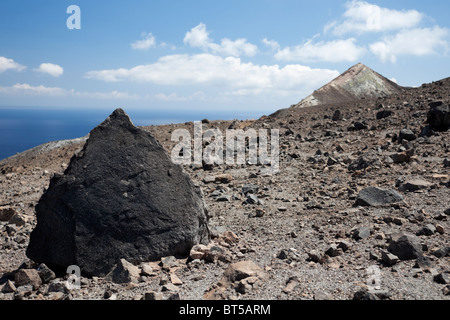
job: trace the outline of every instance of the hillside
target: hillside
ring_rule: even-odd
[[[115,299],[124,300],[154,298],[162,299],[321,300],[379,299],[402,300],[450,300],[450,288],[447,281],[450,268],[449,248],[450,216],[450,130],[442,131],[427,128],[431,102],[441,101],[443,107],[450,105],[450,78],[423,85],[418,88],[400,88],[391,82],[381,81],[382,87],[367,85],[366,78],[374,79],[374,74],[362,65],[358,65],[335,80],[334,84],[316,91],[315,96],[320,105],[289,108],[253,122],[204,121],[202,129],[219,128],[223,132],[229,128],[280,129],[280,171],[274,175],[263,174],[261,165],[183,166],[193,181],[202,189],[210,217],[210,228],[214,236],[209,247],[196,249],[207,251],[205,255],[196,251],[190,258],[164,259],[139,265],[140,279],[135,283],[116,284],[105,278],[81,277],[81,289],[54,292],[50,283],[39,284],[38,289],[28,287],[9,291],[19,267],[34,270],[38,267],[25,256],[30,234],[36,223],[34,208],[54,173],[63,173],[74,151],[83,145],[82,141],[53,148],[38,148],[39,152],[29,152],[0,162],[0,206],[8,206],[14,210],[15,216],[0,223],[0,299]],[[177,128],[193,129],[193,123],[146,127],[170,153],[174,145],[170,135]],[[401,240],[407,242],[416,255],[411,257],[394,246]],[[239,279],[228,276],[241,265],[253,272]],[[369,270],[379,270],[378,290],[371,290]],[[383,189],[399,198],[395,201],[385,193],[370,199]],[[348,87],[358,98],[346,102]],[[51,283],[64,283],[61,274]],[[368,91],[380,93],[374,98],[366,95]],[[331,91],[337,100],[327,100]]]

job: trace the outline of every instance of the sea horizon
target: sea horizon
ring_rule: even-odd
[[[77,108],[35,107],[14,107],[0,106],[0,161],[19,153],[48,142],[78,138],[86,136],[90,131],[103,121],[113,112],[115,108],[108,109],[104,108]],[[223,111],[203,110],[190,111],[186,110],[151,110],[127,108],[123,108],[135,126],[145,126],[171,124],[193,121],[199,121],[203,119],[216,120],[237,120],[256,119],[263,115],[255,112],[243,111],[239,113]]]

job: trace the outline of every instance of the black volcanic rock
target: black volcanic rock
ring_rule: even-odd
[[[394,190],[390,189],[385,189],[374,187],[367,187],[359,192],[357,199],[354,206],[380,206],[384,205],[391,204],[403,201],[403,197],[399,193]]]
[[[450,127],[450,106],[441,101],[437,101],[429,104],[430,109],[427,116],[427,121],[432,129],[439,131],[447,131]]]
[[[207,214],[200,189],[196,187],[180,166],[174,164],[167,153],[152,134],[133,125],[128,116],[122,109],[117,109],[101,124],[92,130],[89,138],[81,152],[73,156],[68,167],[63,175],[56,175],[51,179],[49,188],[44,194],[36,207],[37,225],[31,234],[27,254],[30,259],[52,266],[66,267],[70,265],[79,265],[83,274],[105,276],[121,258],[133,263],[155,260],[168,255],[188,255],[192,246],[198,243],[207,243],[209,239],[209,232],[207,224]]]

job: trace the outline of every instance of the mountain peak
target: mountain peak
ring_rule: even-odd
[[[378,98],[402,91],[402,87],[374,71],[362,63],[357,63],[339,76],[304,99],[294,106],[294,108],[300,108],[324,104],[339,103],[363,99]]]

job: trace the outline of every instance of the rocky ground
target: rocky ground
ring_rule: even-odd
[[[450,103],[450,79],[445,79],[381,99],[360,101],[344,105],[329,105],[300,109],[286,109],[254,121],[203,121],[204,128],[259,128],[280,129],[280,171],[274,175],[261,174],[262,165],[185,166],[193,181],[202,188],[208,207],[213,238],[208,246],[194,246],[189,257],[181,259],[169,257],[135,266],[123,260],[108,277],[81,277],[80,287],[71,287],[66,275],[55,274],[44,265],[37,265],[25,256],[30,234],[35,225],[34,207],[54,174],[63,172],[74,152],[84,144],[83,139],[35,149],[0,162],[0,299],[116,299],[120,300],[161,299],[209,299],[276,300],[321,299],[332,300],[365,299],[450,300],[450,294],[450,162],[450,130],[430,133],[425,128],[430,103],[439,100]],[[147,127],[170,153],[175,143],[171,141],[171,133],[178,128],[193,130],[193,123]]]

